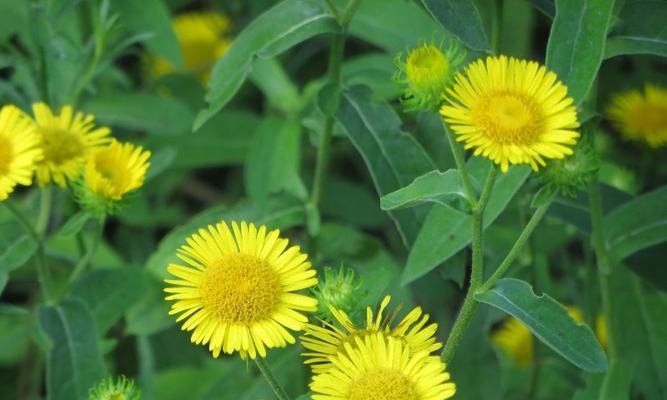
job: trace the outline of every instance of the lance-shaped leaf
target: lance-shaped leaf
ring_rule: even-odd
[[[472,0],[443,1],[441,0],[422,0],[423,3],[436,20],[440,22],[444,28],[456,36],[469,47],[474,50],[491,51],[489,41],[483,26],[481,17],[477,8]]]
[[[655,0],[626,1],[618,17],[619,22],[608,39],[605,50],[605,59],[625,54],[652,54],[667,57],[667,31],[664,26],[667,19],[667,2]]]
[[[490,291],[476,293],[474,297],[478,301],[491,305],[511,315],[526,325],[536,337],[574,365],[586,371],[593,372],[604,372],[607,368],[607,362],[605,354],[591,329],[587,325],[577,323],[569,314],[566,308],[545,293],[539,296],[534,293],[532,287],[526,282],[516,279],[500,279]]]
[[[443,205],[461,204],[461,201],[466,202],[466,195],[462,183],[460,175],[457,170],[450,170],[443,172],[434,170],[417,178],[410,184],[396,191],[389,193],[381,198],[381,208],[384,210],[391,210],[419,205],[428,202],[432,202]]]

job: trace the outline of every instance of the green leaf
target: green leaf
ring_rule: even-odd
[[[580,104],[592,86],[602,61],[607,33],[611,19],[614,1],[606,0],[556,0],[556,15],[552,25],[547,48],[546,64],[548,68],[557,74],[559,79],[567,85],[569,95],[574,98],[576,105]]]
[[[8,281],[8,275],[6,271],[2,270],[1,272],[0,270],[0,295],[1,295],[5,288]]]
[[[553,19],[556,13],[555,5],[553,0],[530,0],[534,7],[536,8],[545,15],[550,18]]]
[[[641,1],[627,1],[622,8],[618,17],[620,21],[615,27],[612,33],[607,40],[605,51],[605,59],[626,54],[651,54],[666,57],[667,53],[667,32],[664,28],[664,23],[667,19],[667,2],[656,0],[643,0]]]
[[[531,208],[538,208],[546,204],[557,194],[558,190],[557,188],[551,185],[545,185],[539,189],[532,199],[531,204]]]
[[[50,347],[47,354],[46,378],[47,400],[88,400],[88,390],[106,375],[105,367],[100,350],[99,335],[92,315],[83,303],[77,300],[65,300],[58,306],[40,306],[38,310],[38,318],[39,326],[48,338],[50,343]]]
[[[620,259],[624,258],[642,249],[667,241],[667,210],[664,206],[667,202],[667,185],[647,194],[642,195],[615,209],[604,218],[605,237],[609,248],[614,256]]]
[[[381,198],[381,208],[384,210],[394,210],[400,208],[416,206],[428,202],[450,206],[454,203],[466,201],[466,195],[462,183],[460,175],[457,170],[448,170],[444,172],[434,170],[417,178],[410,184],[396,191],[389,193]]]
[[[355,87],[343,92],[340,107],[336,115],[337,121],[362,157],[370,173],[379,196],[383,196],[409,184],[418,176],[435,169],[435,165],[418,142],[410,135],[400,130],[400,119],[388,104],[372,102],[368,88],[363,87]],[[404,210],[393,211],[389,214],[395,222],[406,246],[414,241],[423,217],[424,208],[418,207]]]
[[[422,0],[422,2],[435,19],[439,21],[445,28],[456,36],[471,49],[489,52],[491,51],[488,38],[485,31],[479,11],[473,1],[469,0],[446,1],[436,0]]]
[[[98,123],[111,125],[131,130],[136,130],[160,136],[175,136],[190,133],[192,122],[194,117],[190,108],[175,98],[145,93],[135,92],[133,93],[107,93],[92,97],[82,105],[83,110],[96,116]]]
[[[214,66],[208,86],[206,98],[208,107],[200,112],[195,121],[194,127],[195,131],[205,122],[222,109],[238,90],[252,69],[254,59],[258,57],[269,58],[281,53],[295,45],[319,34],[337,32],[339,28],[337,23],[333,17],[326,9],[323,2],[316,0],[285,0],[265,12],[256,18],[234,39],[232,47]]]
[[[470,215],[448,206],[435,205],[428,214],[411,249],[401,280],[404,285],[409,283],[426,274],[467,246],[471,241],[471,228],[472,220]],[[516,166],[510,168],[507,173],[500,175],[496,182],[484,215],[484,228],[488,227],[498,217],[530,174],[530,168],[525,166]],[[467,167],[473,178],[480,182],[486,175],[491,164],[475,157],[470,160]],[[475,164],[481,164],[484,168],[478,168]]]
[[[174,162],[178,154],[178,150],[176,148],[169,146],[160,149],[152,152],[150,159],[149,158],[150,165],[145,178],[145,182],[148,182],[152,180],[168,169]]]
[[[36,252],[38,248],[38,244],[30,237],[26,235],[20,235],[15,240],[4,247],[0,256],[0,272],[8,273],[15,269],[20,267],[26,263]]]
[[[102,335],[121,318],[127,309],[140,300],[148,289],[149,277],[143,269],[129,267],[114,269],[100,269],[87,272],[75,284],[71,290],[70,297],[77,298],[86,304],[95,318],[99,331]]]
[[[630,392],[633,372],[631,367],[627,364],[622,362],[613,361],[603,380],[598,399],[601,400],[625,400],[631,398]]]
[[[290,79],[278,60],[274,58],[268,59],[262,58],[258,58],[254,61],[252,70],[249,78],[264,94],[272,107],[287,114],[292,114],[298,112],[301,105],[301,101],[297,87]]]
[[[209,225],[213,225],[223,220],[227,222],[235,221],[239,222],[244,220],[259,225],[266,225],[270,228],[284,229],[296,225],[305,223],[304,206],[292,200],[281,198],[273,198],[259,208],[256,203],[248,201],[241,201],[232,207],[220,206],[211,208],[195,216],[185,224],[174,229],[163,238],[157,249],[148,259],[147,268],[159,277],[167,277],[167,265],[172,262],[179,262],[176,256],[176,250],[185,243],[185,239],[201,228],[205,228]]]
[[[27,22],[27,3],[11,0],[0,0],[0,41],[4,43],[11,35],[25,29]]]
[[[153,275],[148,281],[148,285],[141,300],[126,310],[126,333],[141,336],[148,336],[162,331],[169,327],[174,325],[175,321],[174,317],[168,314],[170,307],[170,303],[164,300],[164,282]]]
[[[65,222],[65,223],[57,233],[59,236],[66,237],[75,235],[80,232],[85,225],[93,216],[87,212],[83,211],[79,211]]]
[[[118,10],[123,25],[134,34],[142,34],[149,33],[153,34],[144,42],[150,51],[164,58],[177,68],[183,64],[183,57],[180,45],[172,27],[169,11],[162,0],[144,0],[140,1],[130,0],[115,0],[110,3]]]
[[[500,279],[490,291],[475,293],[475,300],[488,304],[506,312],[525,324],[536,337],[574,365],[586,371],[593,372],[604,372],[607,368],[607,362],[605,354],[591,329],[587,326],[576,322],[569,314],[567,309],[547,294],[537,296],[530,285],[523,281],[515,279]]]

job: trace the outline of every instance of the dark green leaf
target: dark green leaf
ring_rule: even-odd
[[[84,275],[74,286],[71,290],[70,296],[79,299],[85,303],[92,313],[96,321],[99,332],[103,334],[125,314],[126,310],[140,300],[148,288],[148,282],[149,276],[141,269],[129,267],[124,268],[92,270]]]
[[[356,87],[343,92],[340,107],[336,116],[338,122],[363,158],[372,177],[379,195],[385,195],[409,184],[418,176],[435,169],[435,165],[418,142],[410,135],[400,130],[401,121],[393,110],[385,103],[375,103],[370,98],[370,93],[365,87]],[[390,212],[405,243],[409,244],[413,242],[419,228],[424,210],[418,207],[399,211]]]
[[[667,19],[667,3],[659,0],[645,0],[641,1],[627,1],[622,8],[618,17],[620,21],[614,29],[607,41],[605,52],[605,59],[625,54],[652,54],[662,56],[667,56],[667,32],[664,28],[664,23]]]
[[[41,328],[48,338],[50,343],[46,363],[46,387],[48,400],[88,400],[88,392],[90,388],[105,376],[105,366],[100,352],[99,335],[92,315],[83,303],[77,300],[65,300],[62,304],[55,306],[41,306],[38,310],[38,320]]]
[[[613,255],[621,259],[626,257],[641,249],[667,241],[667,210],[664,206],[667,202],[667,185],[654,191],[636,198],[616,209],[606,216],[604,220],[605,235],[608,247]]]
[[[25,29],[27,21],[27,9],[28,3],[12,0],[0,0],[0,41],[4,42],[8,38],[13,34],[24,29]]]
[[[175,98],[160,96],[152,94],[135,92],[136,93],[111,93],[95,96],[83,104],[82,109],[95,115],[99,123],[112,125],[130,130],[137,130],[161,136],[174,136],[190,133],[193,117],[192,111],[184,104]]]
[[[209,107],[199,113],[194,124],[194,130],[198,129],[201,125],[222,109],[238,90],[252,69],[254,58],[259,57],[270,58],[318,34],[335,32],[339,29],[336,21],[326,9],[320,0],[286,0],[271,8],[256,18],[234,39],[232,47],[217,63],[213,69],[209,83],[206,98]]]
[[[547,294],[537,296],[530,285],[523,281],[515,279],[500,279],[490,291],[475,293],[475,299],[500,309],[516,318],[527,326],[536,337],[574,365],[586,371],[593,372],[604,372],[607,368],[607,362],[605,354],[592,331],[588,326],[576,322],[569,314],[567,309]]]
[[[75,235],[80,232],[85,225],[92,217],[92,215],[84,211],[80,211],[67,220],[58,232],[58,235],[64,237],[71,236]]]
[[[568,94],[575,99],[575,104],[580,104],[590,89],[592,85],[602,61],[607,33],[609,26],[614,2],[609,0],[556,0],[556,14],[550,33],[547,49],[546,64],[568,87]]]
[[[2,253],[0,255],[0,272],[4,272],[7,273],[23,265],[34,255],[38,248],[38,244],[30,237],[26,235],[19,235],[15,240],[2,249]]]
[[[128,0],[115,0],[111,2],[117,9],[120,15],[120,19],[125,27],[135,34],[151,33],[152,35],[145,41],[146,45],[150,51],[164,58],[175,66],[181,66],[183,63],[183,55],[177,38],[172,27],[169,11],[162,0],[144,0],[140,1]]]
[[[471,226],[472,220],[470,215],[450,207],[437,205],[433,207],[427,216],[414,244],[411,249],[401,280],[403,284],[407,284],[426,274],[468,245],[471,241]],[[511,167],[508,172],[500,175],[496,182],[484,216],[484,227],[488,227],[501,213],[530,174],[530,168],[525,166]],[[485,177],[489,167],[490,163],[482,163],[486,167],[472,174],[473,178],[479,181]],[[481,160],[477,158],[472,158],[467,167],[471,172]]]
[[[545,15],[550,18],[553,19],[556,13],[555,5],[553,0],[530,0],[534,7],[541,11]]]
[[[643,279],[646,284],[667,293],[667,268],[661,268],[656,265],[656,260],[661,260],[664,255],[667,254],[667,241],[656,245],[642,249],[624,259],[623,262],[635,273]]]
[[[1,295],[5,288],[8,281],[8,275],[6,271],[2,270],[1,272],[0,270],[0,295]]]
[[[458,170],[450,170],[443,172],[434,170],[417,178],[410,184],[396,191],[389,193],[381,198],[381,208],[384,210],[392,210],[400,208],[416,206],[425,202],[433,202],[438,204],[452,206],[453,203],[460,203],[461,200],[466,201],[466,196]]]
[[[491,50],[487,36],[478,10],[474,2],[470,0],[447,1],[435,0],[422,0],[425,6],[433,16],[437,20],[449,31],[459,38],[463,42],[472,49],[489,52]]]

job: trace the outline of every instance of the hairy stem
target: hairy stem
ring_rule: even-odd
[[[269,366],[265,359],[260,357],[256,357],[254,361],[274,393],[276,397],[280,400],[289,400],[289,398],[282,386],[278,383]]]
[[[457,143],[453,134],[446,125],[443,119],[442,121],[443,127],[446,133],[453,156],[455,161],[456,167],[461,177],[468,200],[469,204],[473,209],[476,205],[476,195],[470,180],[470,178],[465,167],[465,161],[463,151]]]

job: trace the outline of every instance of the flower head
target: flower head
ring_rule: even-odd
[[[192,12],[175,16],[172,21],[173,28],[181,47],[186,71],[195,74],[203,81],[207,80],[211,68],[219,58],[223,56],[231,45],[231,41],[224,36],[230,29],[232,22],[224,15],[211,12]],[[153,65],[153,72],[155,76],[159,76],[174,72],[179,69],[163,58],[155,58]]]
[[[35,103],[33,107],[36,129],[40,142],[40,146],[43,152],[43,159],[38,163],[36,172],[38,183],[42,186],[54,181],[58,186],[65,187],[69,182],[78,178],[81,172],[82,166],[90,153],[96,149],[108,143],[110,130],[105,127],[95,127],[93,115],[85,115],[81,112],[74,112],[71,106],[64,106],[57,116],[45,103]]]
[[[268,232],[265,226],[257,227],[253,224],[232,222],[231,229],[223,220],[215,226],[210,225],[189,237],[176,254],[185,265],[169,264],[168,271],[177,278],[165,280],[170,286],[164,290],[169,294],[166,299],[174,302],[171,307],[170,314],[180,314],[177,321],[185,320],[182,326],[183,330],[193,331],[191,341],[197,344],[207,344],[214,357],[218,357],[221,352],[231,354],[238,351],[244,359],[248,355],[252,358],[266,356],[266,348],[283,347],[288,343],[294,343],[295,339],[285,328],[297,331],[302,330],[308,319],[300,311],[315,312],[318,300],[295,292],[317,285],[316,272],[298,246],[288,247],[288,240],[279,237],[279,230]]]
[[[122,376],[115,380],[111,377],[103,380],[94,387],[90,389],[88,399],[91,400],[142,400],[141,392],[135,385],[134,381],[123,376]]]
[[[36,166],[36,162],[42,158],[42,150],[38,147],[39,139],[29,118],[19,109],[11,104],[0,109],[0,201],[6,200],[13,191],[16,185],[31,185],[33,176]]]
[[[305,332],[301,338],[301,343],[309,351],[302,354],[307,358],[305,363],[312,365],[313,371],[317,373],[327,371],[331,366],[331,360],[344,349],[346,345],[355,343],[357,338],[361,338],[378,333],[383,336],[400,340],[411,353],[415,353],[424,351],[429,354],[441,348],[441,343],[437,342],[434,336],[437,329],[436,322],[426,326],[429,319],[428,313],[423,315],[420,307],[415,308],[402,319],[395,327],[391,326],[396,314],[396,312],[388,318],[383,314],[390,301],[390,296],[386,296],[383,300],[375,318],[371,309],[367,307],[366,326],[358,329],[345,312],[330,306],[330,310],[343,329],[325,322],[326,328],[308,323],[305,328]]]
[[[510,164],[530,164],[534,171],[545,164],[545,159],[560,159],[573,153],[570,147],[575,144],[580,134],[575,130],[580,126],[572,99],[567,94],[567,87],[559,81],[554,73],[535,62],[500,56],[476,61],[470,64],[463,73],[457,75],[454,84],[447,90],[446,103],[439,112],[457,135],[457,140],[465,143],[465,149],[475,148],[474,155],[482,155],[500,165],[502,172],[507,171]]]
[[[445,370],[445,365],[438,356],[429,356],[428,351],[413,352],[402,341],[380,334],[372,334],[364,337],[356,337],[353,343],[346,343],[341,352],[332,358],[332,366],[330,370],[315,375],[310,386],[313,393],[312,400],[372,400],[376,399],[393,400],[442,400],[452,397],[456,390],[455,384],[447,381],[451,378]]]
[[[607,109],[607,115],[616,129],[622,133],[627,139],[645,141],[652,147],[664,146],[667,142],[667,90],[658,86],[646,84],[643,94],[640,90],[631,90],[615,95],[612,99]]]
[[[405,60],[399,54],[396,64],[400,70],[394,80],[405,85],[405,93],[403,100],[408,110],[425,109],[437,109],[443,101],[443,94],[451,82],[454,74],[465,57],[465,53],[456,44],[451,44],[446,51],[431,44],[425,44],[410,51]]]

